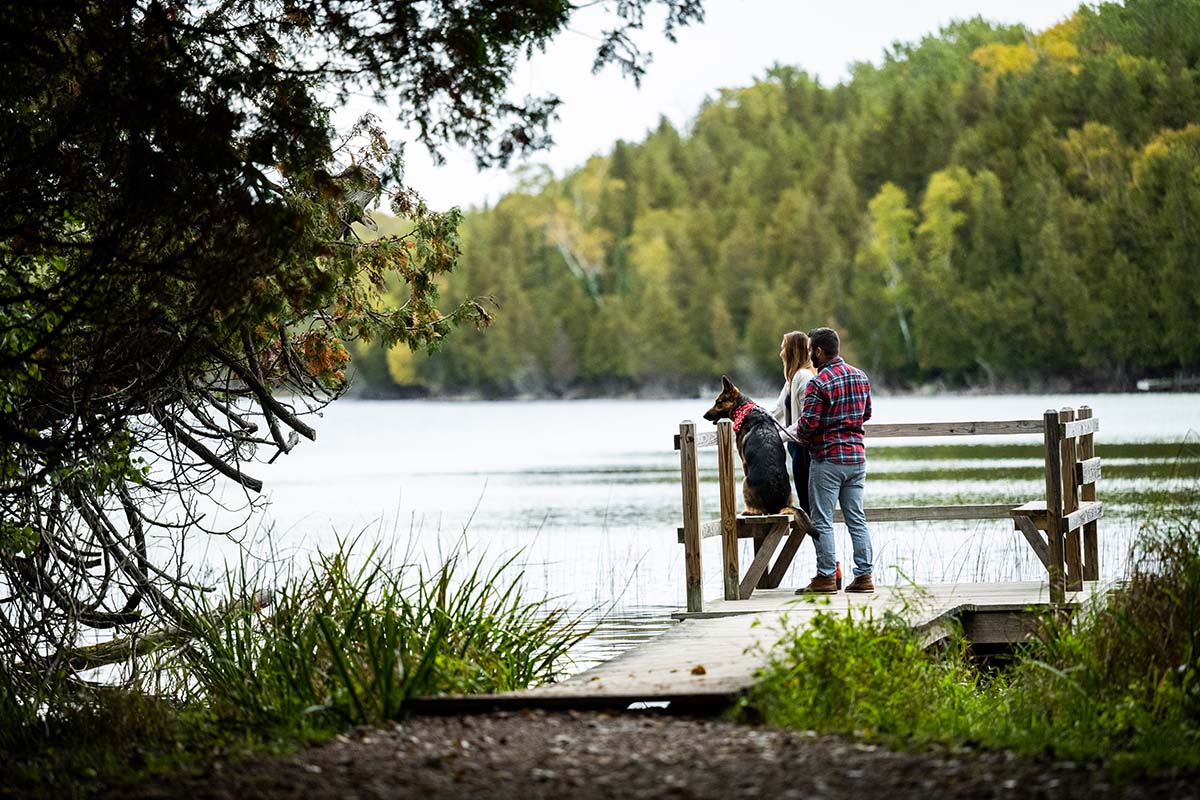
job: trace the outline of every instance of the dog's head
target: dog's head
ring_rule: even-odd
[[[731,383],[727,377],[722,375],[722,390],[714,402],[712,408],[703,415],[705,419],[715,423],[721,419],[731,418],[734,411],[748,400],[735,385]]]

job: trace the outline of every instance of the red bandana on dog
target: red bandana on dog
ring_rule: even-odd
[[[751,410],[757,406],[752,402],[747,402],[735,409],[732,416],[732,423],[734,434],[738,433],[742,424],[744,419]]]

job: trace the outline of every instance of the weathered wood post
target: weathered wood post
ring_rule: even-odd
[[[1064,544],[1062,532],[1063,505],[1063,491],[1059,413],[1051,408],[1043,414],[1045,454],[1047,533],[1049,555],[1048,572],[1049,594],[1052,603],[1065,603],[1065,578],[1063,570],[1064,556]]]
[[[696,425],[688,419],[680,424],[679,443],[682,495],[685,562],[685,577],[687,608],[689,612],[703,611],[703,600],[701,558],[701,540],[699,522],[699,497],[696,434]]]
[[[1085,524],[1083,531],[1083,579],[1089,581],[1099,580],[1098,533],[1098,522],[1094,520]],[[1095,457],[1094,434],[1088,433],[1079,438],[1079,461],[1088,461]],[[1096,484],[1094,480],[1083,480],[1081,475],[1082,491],[1082,501],[1091,502],[1096,500]],[[1077,417],[1081,419],[1091,419],[1094,411],[1087,405],[1079,407]]]
[[[723,419],[717,423],[718,468],[722,549],[722,568],[725,600],[739,600],[739,560],[735,488],[733,433],[731,420]]]
[[[1067,517],[1079,509],[1079,490],[1076,477],[1077,449],[1075,436],[1067,436],[1060,442],[1061,456],[1061,472],[1063,484],[1063,507],[1062,516]],[[1070,591],[1081,591],[1083,578],[1081,532],[1077,527],[1065,531],[1066,589]],[[1074,409],[1067,407],[1060,410],[1059,419],[1064,425],[1075,420]]]

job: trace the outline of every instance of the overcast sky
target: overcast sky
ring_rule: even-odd
[[[1043,29],[1070,15],[1079,5],[1078,0],[800,0],[707,0],[705,23],[679,30],[677,44],[668,43],[649,23],[641,43],[655,56],[639,90],[613,67],[594,77],[590,70],[601,27],[599,14],[585,10],[547,49],[517,71],[512,96],[556,94],[564,101],[551,131],[556,145],[529,160],[549,165],[558,176],[597,153],[606,153],[617,139],[640,140],[664,115],[682,129],[694,117],[704,99],[722,88],[749,85],[774,63],[791,64],[819,77],[826,86],[846,80],[850,63],[879,60],[892,43],[915,41],[938,30],[951,20],[982,16],[990,20]],[[512,169],[478,172],[469,153],[449,149],[446,164],[436,167],[420,145],[407,146],[407,183],[417,189],[435,209],[493,202],[513,185]]]

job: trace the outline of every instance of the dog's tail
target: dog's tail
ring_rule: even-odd
[[[787,506],[781,509],[779,513],[785,513],[793,516],[794,525],[815,540],[818,535],[817,531],[809,516],[803,509],[791,506]]]

